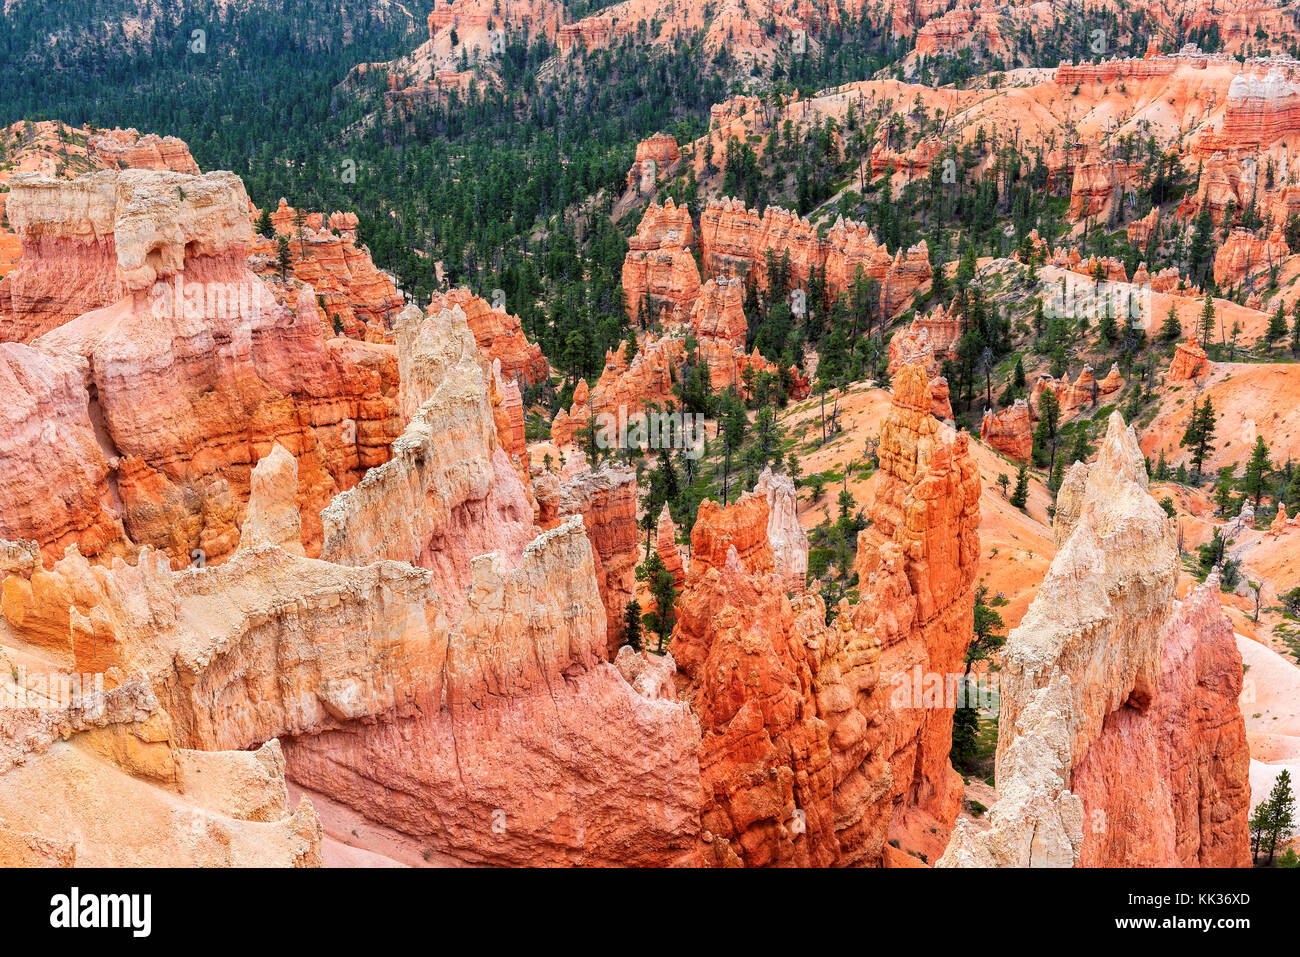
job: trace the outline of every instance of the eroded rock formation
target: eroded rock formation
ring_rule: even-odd
[[[603,463],[595,472],[587,466],[583,454],[575,452],[567,461],[562,475],[544,471],[534,481],[534,491],[539,508],[538,522],[544,530],[555,527],[566,517],[580,514],[592,546],[595,572],[607,619],[607,652],[612,658],[623,639],[625,606],[634,596],[638,541],[637,522],[637,484],[634,470]]]
[[[1172,382],[1197,378],[1207,373],[1209,369],[1208,353],[1200,346],[1197,337],[1193,336],[1178,343],[1169,369],[1168,380]]]
[[[922,370],[908,365],[895,379],[894,403],[881,428],[881,468],[872,490],[872,524],[859,538],[857,566],[862,598],[854,607],[842,601],[830,626],[820,596],[787,597],[787,579],[777,572],[777,555],[790,545],[773,546],[768,495],[750,493],[725,508],[703,502],[692,535],[692,558],[670,650],[687,683],[683,693],[700,718],[705,858],[715,864],[882,864],[891,839],[910,851],[936,859],[960,804],[961,781],[948,764],[953,709],[900,699],[895,690],[912,682],[914,673],[959,673],[970,634],[971,588],[978,556],[978,475],[964,439],[929,416],[930,389]]]
[[[985,831],[960,823],[940,864],[952,866],[1154,866],[1242,864],[1247,860],[1248,767],[1243,722],[1237,705],[1241,669],[1231,630],[1219,608],[1214,577],[1180,606],[1173,598],[1179,563],[1171,523],[1148,491],[1143,458],[1134,434],[1114,412],[1095,464],[1073,464],[1058,497],[1055,533],[1060,548],[1033,603],[1003,650],[997,767],[998,802],[990,810]]]
[[[314,288],[332,330],[359,339],[391,342],[391,322],[404,305],[403,297],[390,276],[375,266],[367,249],[358,243],[357,217],[350,213],[334,212],[327,218],[319,213],[301,213],[289,206],[283,198],[270,216],[277,236],[254,235],[250,248],[250,264],[258,274],[269,277],[278,270],[278,237],[288,237],[293,278]]]
[[[462,287],[434,296],[430,304],[430,311],[437,311],[457,305],[463,311],[480,350],[491,360],[499,361],[503,377],[515,382],[527,385],[536,385],[548,381],[550,374],[549,364],[538,345],[529,341],[523,331],[520,319],[504,310],[493,308],[490,303]]]
[[[1033,447],[1033,425],[1028,402],[1018,398],[1013,405],[994,413],[990,410],[985,411],[980,427],[980,437],[982,441],[1019,462],[1028,462]]]
[[[311,287],[301,288],[293,310],[281,304],[244,265],[250,233],[247,198],[238,179],[226,173],[191,176],[177,173],[131,170],[99,173],[69,182],[17,176],[10,203],[27,235],[45,236],[20,268],[42,273],[47,259],[91,257],[117,297],[108,306],[79,313],[35,341],[33,352],[11,351],[10,358],[34,366],[56,359],[74,364],[80,384],[57,399],[83,437],[92,436],[96,449],[84,458],[83,477],[22,468],[9,477],[32,502],[100,502],[99,515],[73,520],[86,531],[75,539],[89,556],[111,547],[111,530],[119,521],[131,543],[165,550],[176,566],[220,560],[235,548],[249,490],[249,473],[257,458],[278,443],[298,460],[304,543],[311,555],[320,548],[319,511],[337,491],[354,485],[366,468],[385,461],[400,424],[395,411],[396,363],[391,347],[327,338]],[[37,541],[54,556],[70,540],[67,522],[14,524],[8,534]]]

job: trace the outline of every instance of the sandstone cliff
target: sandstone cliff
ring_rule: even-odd
[[[165,549],[175,566],[220,560],[234,549],[247,500],[251,467],[277,442],[298,460],[304,544],[312,555],[320,550],[319,510],[340,490],[354,485],[366,469],[389,458],[389,444],[401,428],[394,404],[397,370],[392,347],[327,338],[311,287],[302,287],[293,310],[281,304],[244,265],[250,233],[247,198],[238,179],[224,172],[202,176],[131,170],[99,173],[69,182],[18,177],[12,197],[21,230],[44,237],[30,265],[96,250],[105,275],[113,275],[115,301],[60,325],[33,343],[41,354],[71,362],[80,370],[80,427],[94,436],[105,465],[110,517],[91,524],[120,520],[131,543]],[[58,501],[48,485],[61,477],[36,469],[13,475],[35,501]],[[8,531],[57,551],[63,543],[60,527],[31,523]],[[103,531],[77,539],[89,555],[105,548]],[[105,501],[102,489],[74,493]]]

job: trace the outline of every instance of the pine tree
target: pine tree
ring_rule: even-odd
[[[1182,336],[1182,328],[1175,309],[1174,305],[1171,303],[1163,324],[1161,327],[1159,335],[1161,340],[1167,342],[1175,342]]]
[[[1027,466],[1021,465],[1018,470],[1015,488],[1010,498],[1010,502],[1015,508],[1024,509],[1027,503],[1028,493],[1028,481]]]
[[[1180,447],[1187,447],[1192,450],[1193,480],[1195,484],[1199,484],[1203,466],[1207,457],[1215,448],[1212,441],[1216,427],[1215,415],[1211,402],[1211,398],[1207,395],[1203,403],[1198,407],[1195,401],[1183,436],[1180,442]]]
[[[1266,477],[1272,469],[1271,462],[1269,458],[1269,449],[1262,436],[1257,436],[1256,442],[1246,467],[1242,482],[1242,487],[1246,494],[1252,497],[1254,506],[1259,507],[1261,497],[1266,487]]]
[[[636,578],[647,583],[653,601],[652,610],[642,615],[642,620],[646,629],[658,637],[657,650],[662,653],[675,625],[675,606],[677,595],[672,574],[665,566],[658,552],[654,550],[646,562],[636,569]]]
[[[292,262],[292,257],[288,237],[280,236],[277,242],[277,263],[281,280],[284,281],[287,277],[288,270]]]
[[[1204,300],[1203,307],[1198,320],[1197,330],[1199,340],[1203,347],[1207,347],[1213,332],[1215,313],[1215,307],[1211,296],[1207,293]]]
[[[1280,301],[1271,317],[1265,333],[1265,341],[1270,346],[1287,336],[1288,326],[1282,302]]]
[[[1056,449],[1060,410],[1059,402],[1054,392],[1049,389],[1043,392],[1039,400],[1039,422],[1033,437],[1033,455],[1035,463],[1040,466],[1046,466],[1050,475],[1055,466]]]
[[[634,651],[641,651],[643,644],[643,631],[642,610],[639,602],[634,598],[626,604],[623,618],[624,628],[624,643],[631,646]]]
[[[974,594],[973,636],[965,656],[965,675],[969,675],[972,666],[976,661],[987,660],[995,650],[1005,644],[1006,636],[998,632],[1004,627],[1003,617],[987,603],[988,588],[982,583],[976,587]]]
[[[273,238],[275,232],[274,226],[271,217],[269,206],[263,208],[255,226],[255,232],[267,239]]]
[[[970,700],[974,696],[971,690],[972,685],[968,678],[963,678],[964,707],[959,707],[954,710],[951,742],[950,759],[954,767],[962,769],[969,768],[979,756],[979,711]]]
[[[1283,769],[1276,780],[1268,798],[1257,807],[1249,822],[1252,838],[1252,851],[1256,859],[1261,850],[1266,850],[1268,854],[1267,864],[1272,864],[1279,844],[1287,841],[1295,830],[1295,818],[1296,808],[1289,770]]]
[[[1208,203],[1203,203],[1195,221],[1193,236],[1190,244],[1188,256],[1190,273],[1195,280],[1202,281],[1206,278],[1213,260],[1213,224],[1211,211]]]

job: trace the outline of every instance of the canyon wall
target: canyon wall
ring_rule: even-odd
[[[367,468],[384,462],[401,424],[396,412],[397,365],[392,346],[329,339],[312,287],[302,287],[293,308],[281,304],[245,265],[250,233],[247,197],[239,180],[228,173],[197,175],[131,170],[99,173],[69,181],[17,176],[9,200],[10,216],[24,235],[42,237],[22,267],[41,273],[47,260],[78,262],[93,251],[114,286],[112,303],[85,310],[33,341],[34,351],[7,353],[35,367],[58,359],[79,370],[61,400],[83,436],[92,435],[98,448],[84,457],[84,476],[14,466],[6,474],[33,502],[81,502],[72,523],[11,516],[6,534],[38,542],[52,559],[74,538],[87,555],[111,548],[119,522],[131,546],[150,545],[166,552],[176,567],[224,559],[238,542],[253,464],[278,443],[298,460],[304,543],[312,555],[321,548],[319,512],[338,491],[353,486]],[[94,517],[86,512],[85,502],[100,502]]]

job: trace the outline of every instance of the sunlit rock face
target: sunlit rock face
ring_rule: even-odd
[[[1144,462],[1133,431],[1114,413],[1095,464],[1074,464],[1058,496],[1056,538],[1060,548],[1029,611],[1004,648],[997,776],[999,801],[990,809],[986,831],[959,825],[940,864],[954,866],[1216,866],[1245,864],[1248,859],[1246,820],[1249,808],[1248,757],[1240,708],[1241,665],[1231,629],[1218,605],[1218,582],[1213,577],[1181,604],[1174,599],[1178,555],[1170,522],[1148,491]]]
[[[93,438],[98,450],[85,456],[85,479],[32,469],[14,473],[30,501],[55,502],[72,494],[71,502],[100,501],[98,517],[53,522],[14,518],[6,534],[37,540],[53,559],[73,540],[90,556],[105,550],[122,555],[143,544],[165,551],[175,566],[221,561],[237,544],[253,465],[277,443],[298,461],[304,545],[310,555],[321,549],[319,512],[337,492],[355,484],[366,469],[386,460],[401,423],[396,413],[397,367],[393,347],[327,338],[311,287],[303,287],[292,308],[278,302],[245,264],[249,233],[247,197],[239,180],[226,172],[199,176],[168,172],[130,170],[99,173],[69,181],[17,176],[10,201],[11,219],[24,235],[39,236],[29,265],[38,279],[48,263],[70,256],[99,255],[98,265],[82,272],[102,277],[110,302],[101,306],[95,295],[75,319],[60,324],[32,342],[37,353],[77,367],[76,428]]]

